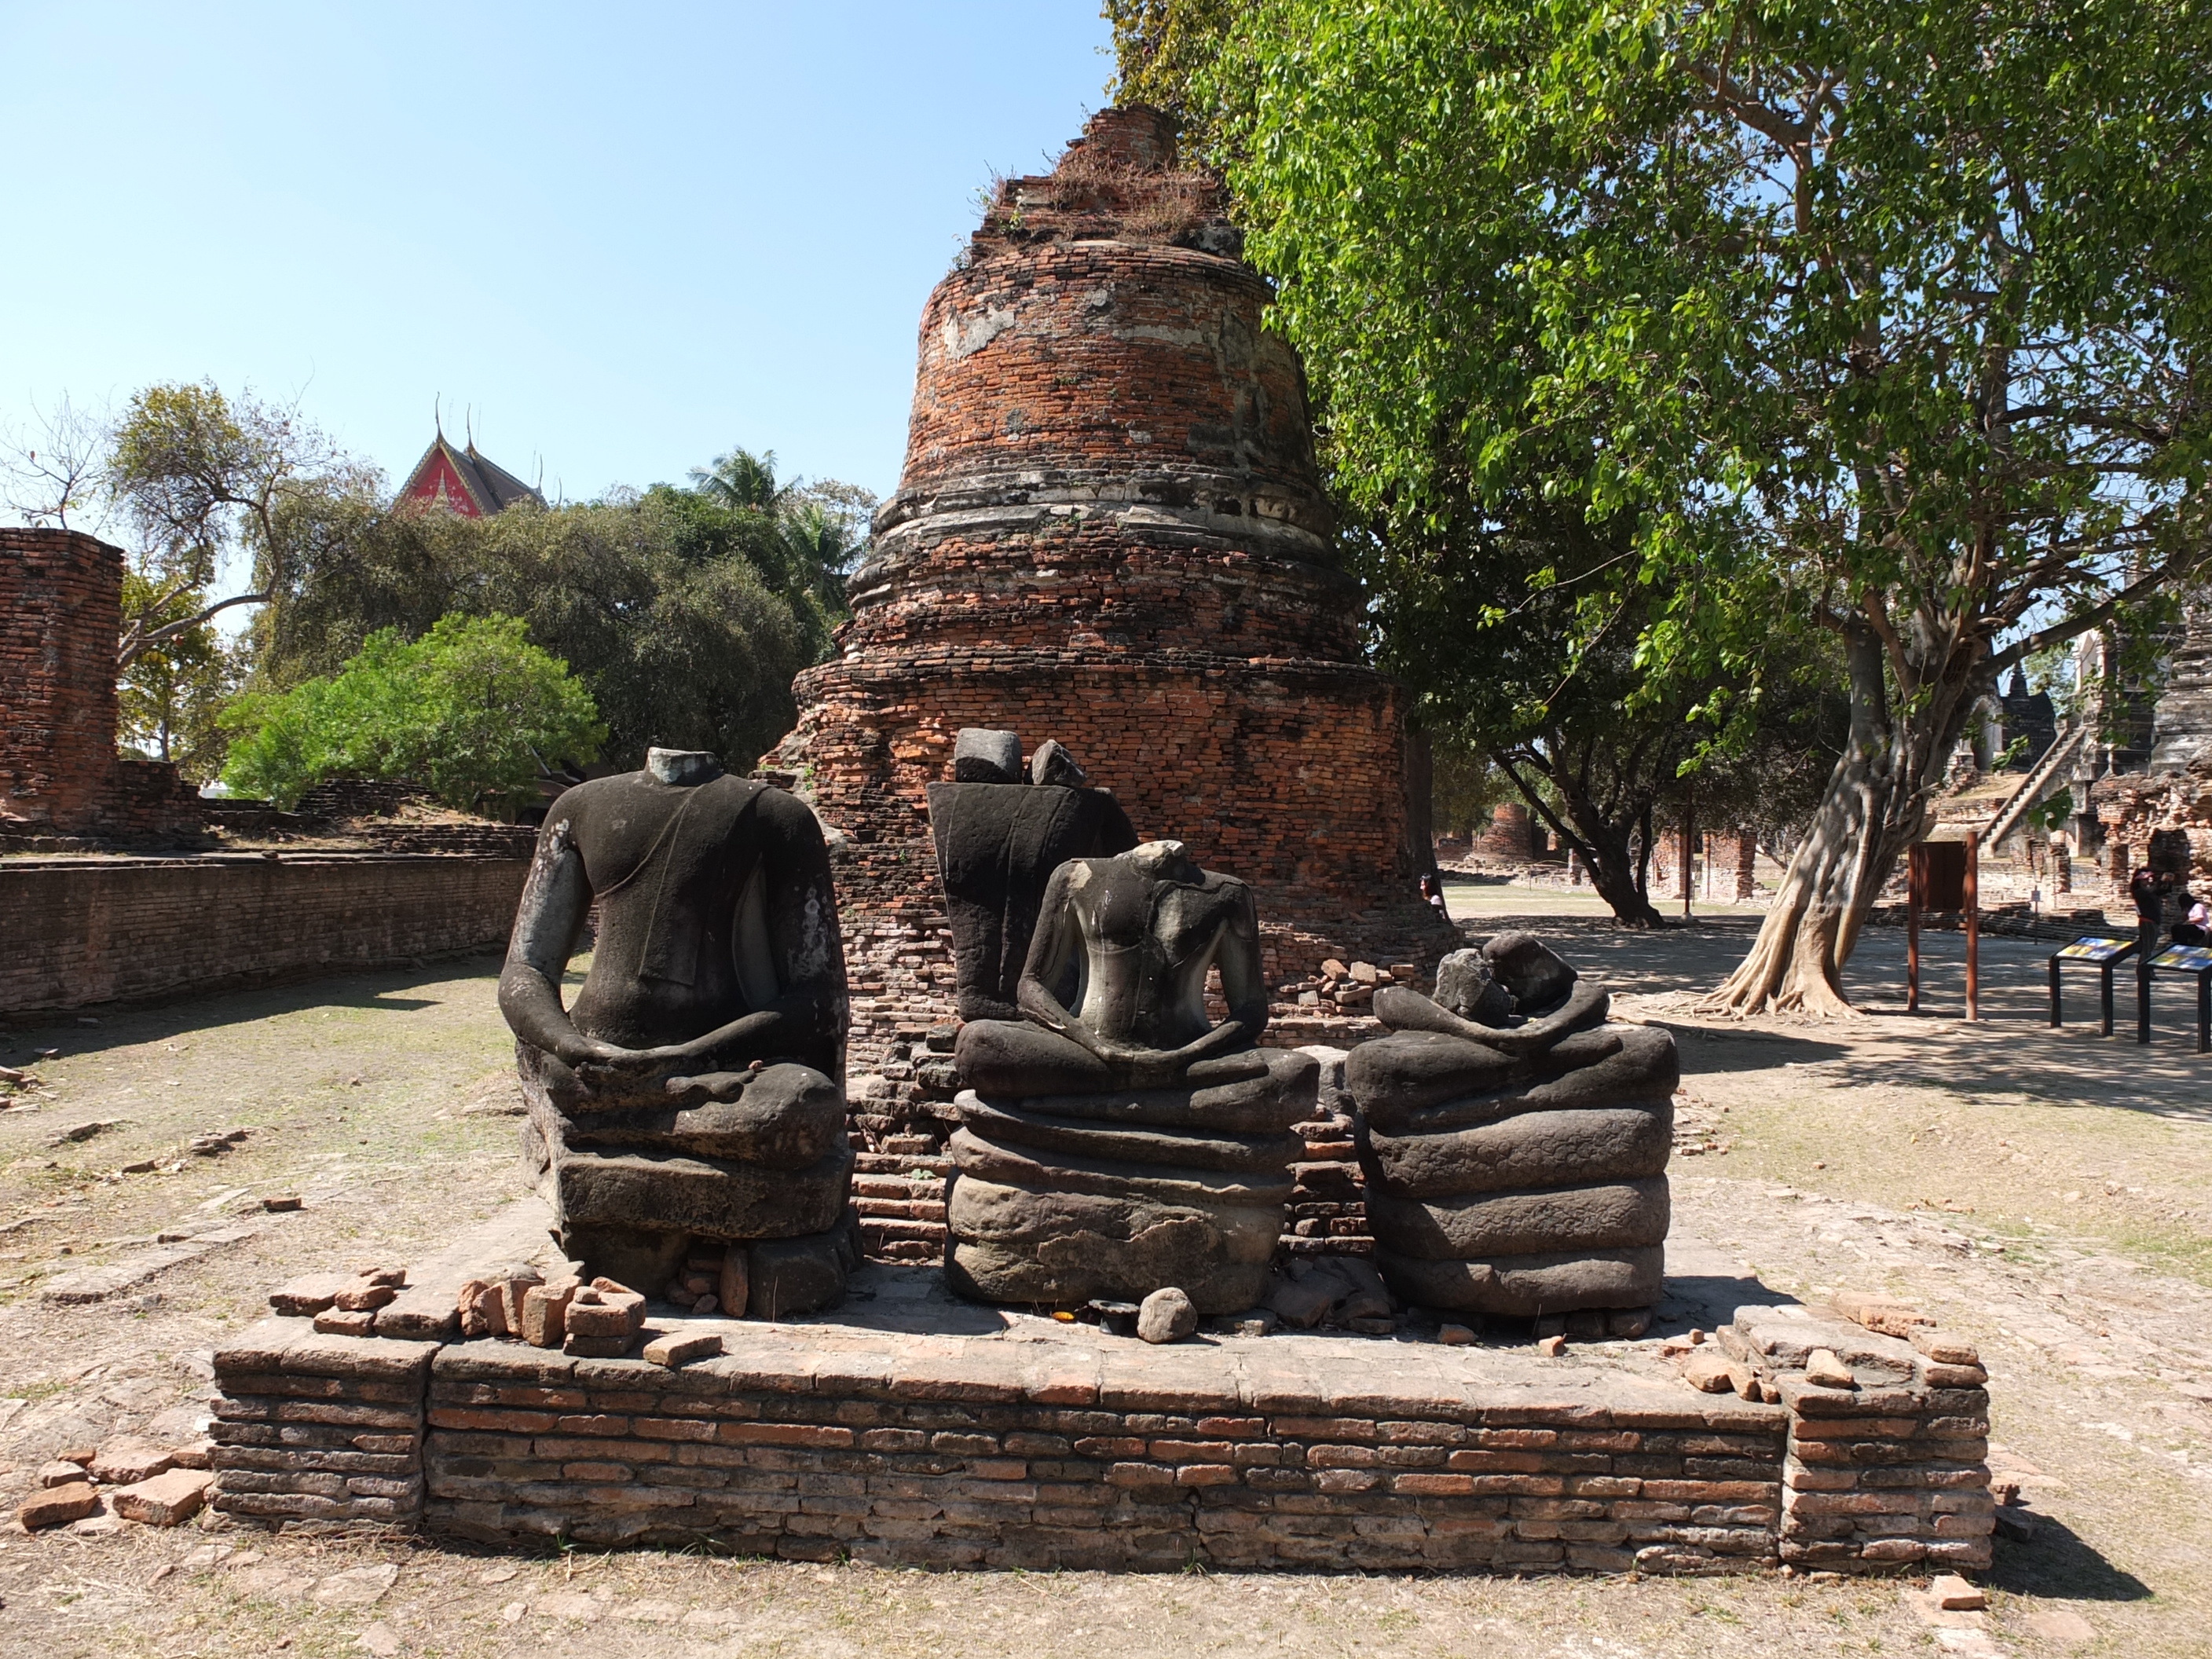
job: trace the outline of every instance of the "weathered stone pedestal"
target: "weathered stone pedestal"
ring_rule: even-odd
[[[1096,1297],[1136,1300],[1167,1285],[1182,1288],[1202,1313],[1249,1310],[1259,1303],[1296,1182],[1291,1168],[1305,1144],[1289,1127],[1312,1112],[1314,1063],[1309,1056],[1273,1054],[1274,1070],[1250,1083],[1198,1090],[1131,1091],[1106,1095],[988,1101],[971,1089],[958,1097],[963,1125],[947,1147],[957,1176],[949,1189],[946,1272],[960,1293],[991,1301],[1076,1306]]]
[[[1660,1029],[1607,1024],[1607,998],[1529,935],[1507,933],[1482,950],[1455,952],[1440,966],[1437,1001],[1401,987],[1377,992],[1376,1013],[1394,1033],[1355,1048],[1346,1062],[1378,1266],[1398,1296],[1416,1305],[1519,1317],[1602,1310],[1640,1332],[1635,1313],[1660,1300],[1670,1212],[1667,1174],[1679,1062],[1672,1034]]]

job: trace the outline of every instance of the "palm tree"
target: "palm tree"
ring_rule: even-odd
[[[798,485],[779,483],[775,474],[775,455],[772,450],[756,454],[739,447],[714,460],[711,469],[691,469],[689,475],[697,493],[728,507],[756,510],[773,515],[781,514]]]

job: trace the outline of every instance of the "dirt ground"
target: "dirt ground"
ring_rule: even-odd
[[[1694,926],[1647,936],[1615,932],[1565,894],[1455,883],[1454,910],[1484,932],[1519,915],[1616,988],[1621,1013],[1673,1027],[1683,1044],[1682,1154],[1674,1166],[1680,1224],[1734,1257],[1729,1272],[1801,1296],[1846,1286],[1903,1294],[1979,1340],[1991,1371],[1999,1473],[2020,1481],[2040,1521],[2030,1540],[2000,1540],[1985,1629],[1936,1627],[1900,1585],[1761,1578],[1723,1581],[951,1574],[744,1562],[655,1551],[514,1556],[392,1539],[276,1536],[230,1525],[162,1532],[98,1522],[37,1537],[0,1528],[0,1655],[762,1655],[1248,1652],[1577,1656],[1977,1653],[2201,1656],[2212,1650],[2212,1059],[2193,1054],[2180,987],[2163,987],[2154,1044],[2046,1026],[2042,946],[1984,941],[1983,1024],[1960,1022],[1959,939],[1934,939],[1923,1017],[1902,1014],[1902,938],[1875,933],[1855,961],[1852,988],[1870,1017],[1831,1025],[1703,1021],[1687,1009],[1747,943],[1755,913],[1706,906]],[[0,1063],[40,1077],[0,1109],[0,1499],[10,1510],[46,1455],[129,1428],[181,1436],[204,1408],[214,1343],[257,1315],[274,1283],[322,1265],[419,1256],[515,1191],[509,1045],[494,1006],[493,963],[470,961],[0,1033]],[[105,1300],[57,1305],[43,1293],[112,1267]],[[192,1151],[194,1139],[243,1127],[228,1150]],[[298,1212],[265,1213],[273,1195],[299,1195]],[[2085,975],[2069,1009],[2090,1011]]]

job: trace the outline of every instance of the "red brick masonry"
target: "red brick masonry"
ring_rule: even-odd
[[[1316,468],[1301,368],[1285,341],[1263,327],[1268,285],[1243,262],[1216,184],[1172,168],[1173,132],[1154,111],[1102,112],[1051,176],[1005,181],[961,265],[935,289],[922,318],[909,440],[900,489],[880,510],[836,659],[798,678],[799,726],[769,760],[842,833],[836,870],[854,998],[855,1071],[895,1058],[900,1025],[950,1018],[953,979],[924,798],[927,783],[949,777],[956,733],[967,725],[1017,730],[1028,749],[1054,737],[1119,798],[1142,836],[1183,838],[1202,863],[1255,886],[1271,977],[1303,977],[1327,957],[1430,961],[1457,941],[1415,898],[1401,691],[1363,660],[1358,586],[1336,566],[1333,523]]]
[[[720,1322],[733,1353],[669,1371],[638,1360],[586,1360],[491,1340],[438,1345],[316,1335],[307,1320],[269,1318],[218,1352],[217,1508],[242,1520],[401,1523],[488,1540],[693,1543],[750,1554],[939,1567],[1548,1570],[1714,1573],[1800,1563],[1858,1572],[1988,1563],[1987,1393],[1979,1386],[1936,1387],[1929,1371],[1863,1393],[1809,1389],[1772,1341],[1756,1364],[1781,1387],[1782,1406],[1694,1394],[1683,1383],[1510,1351],[1281,1335],[1148,1349],[1132,1342],[1019,1341]],[[1850,1349],[1856,1331],[1800,1319],[1799,1335]]]
[[[0,836],[76,832],[156,838],[198,828],[196,795],[165,763],[117,756],[117,656],[124,564],[122,550],[76,532],[0,527]]]
[[[528,866],[526,859],[329,854],[271,858],[244,853],[184,858],[46,858],[0,860],[0,915],[8,948],[0,953],[0,1014],[70,1008],[403,963],[415,957],[504,944]]]

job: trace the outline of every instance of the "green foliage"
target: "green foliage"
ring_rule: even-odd
[[[223,775],[234,794],[268,799],[288,809],[314,783],[339,775],[421,782],[447,805],[466,811],[516,804],[533,794],[540,768],[594,759],[606,732],[591,696],[561,660],[526,640],[526,623],[517,616],[443,617],[419,640],[410,644],[396,629],[377,630],[337,673],[307,679],[285,693],[248,693],[227,711],[222,723],[236,733]]]
[[[2211,334],[2212,27],[2190,0],[2114,7],[2077,0],[1802,0],[1705,6],[1571,0],[1252,0],[1191,72],[1185,91],[1231,180],[1252,258],[1279,284],[1277,315],[1312,374],[1335,484],[1376,526],[1364,568],[1393,650],[1425,652],[1404,632],[1505,618],[1551,586],[1572,580],[1571,603],[1551,604],[1551,658],[1565,674],[1629,634],[1628,677],[1613,695],[1631,715],[1679,698],[1723,727],[1782,690],[1772,657],[1820,655],[1806,632],[1832,635],[1850,687],[1851,737],[1821,806],[1835,821],[1807,876],[1820,906],[1859,915],[1923,816],[1970,709],[2009,663],[2119,615],[2204,557],[2212,499],[2212,404],[2203,386]],[[1603,544],[1612,562],[1512,553],[1514,544]]]
[[[1364,503],[1419,514],[1530,484],[1596,517],[1632,511],[1634,548],[1646,565],[1705,557],[1741,512],[1778,536],[1807,602],[1851,605],[1860,591],[1962,580],[2015,621],[2036,595],[2100,588],[2114,559],[2171,551],[2199,505],[2206,418],[2183,402],[2204,341],[2207,260],[2197,228],[2209,200],[2206,26],[2181,0],[2126,9],[1947,3],[1930,9],[1887,0],[1620,9],[1579,0],[1264,0],[1204,83],[1235,118],[1225,143],[1257,257],[1283,281],[1283,314],[1327,386],[1331,443],[1344,482]]]
[[[118,680],[119,741],[177,766],[184,778],[196,783],[210,781],[221,773],[228,739],[217,718],[239,686],[245,668],[240,653],[228,647],[211,626],[203,621],[164,635],[134,655]],[[146,632],[174,617],[202,615],[208,601],[198,590],[168,591],[137,569],[125,574],[122,600],[125,629]]]
[[[213,606],[267,603],[282,595],[297,555],[291,530],[302,521],[301,504],[321,496],[372,494],[380,482],[375,471],[343,456],[295,409],[268,404],[246,392],[231,398],[210,383],[155,384],[136,393],[108,433],[100,474],[110,503],[133,526],[140,544],[137,562],[167,595],[212,585],[226,552],[240,554],[251,563],[251,590]],[[124,641],[125,657],[150,642],[149,632]],[[149,612],[168,612],[165,603],[149,606]]]
[[[1110,89],[1117,104],[1146,103],[1170,112],[1184,125],[1186,138],[1203,143],[1215,110],[1207,98],[1193,96],[1194,83],[1206,79],[1233,27],[1255,9],[1255,0],[1103,0],[1102,13],[1112,30],[1116,70]]]
[[[1459,836],[1479,835],[1492,821],[1493,807],[1500,802],[1518,798],[1511,781],[1499,772],[1479,747],[1449,736],[1432,742],[1431,808],[1432,826],[1437,834]]]
[[[299,550],[295,580],[262,666],[267,683],[279,687],[334,670],[380,628],[416,635],[448,612],[525,617],[532,637],[563,659],[589,690],[608,724],[609,758],[634,768],[651,744],[713,750],[740,769],[773,745],[796,718],[790,680],[830,652],[831,631],[843,616],[842,578],[861,548],[872,495],[838,483],[778,484],[770,457],[732,453],[690,490],[660,484],[641,494],[544,511],[520,506],[485,520],[412,509],[386,513],[374,496],[337,492],[294,497],[285,530]]]

